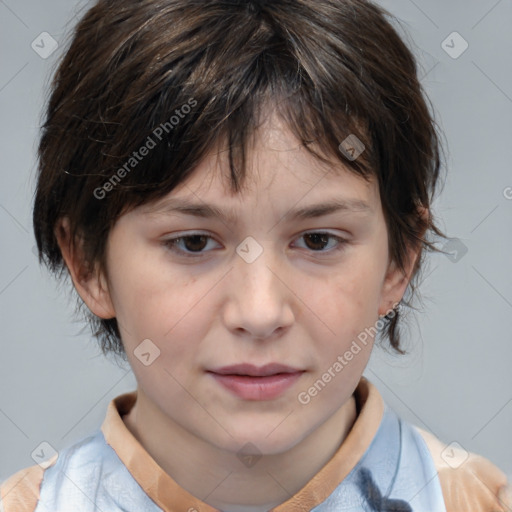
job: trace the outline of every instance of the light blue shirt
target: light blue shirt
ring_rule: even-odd
[[[433,460],[422,437],[412,425],[398,417],[394,411],[384,404],[384,414],[376,435],[359,462],[326,500],[310,512],[446,512],[441,486]],[[98,430],[95,434],[61,451],[56,463],[45,470],[40,492],[40,499],[34,512],[162,512],[161,508],[153,502],[129,472],[110,445],[106,443],[102,431]]]

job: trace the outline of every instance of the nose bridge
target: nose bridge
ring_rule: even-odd
[[[271,269],[275,265],[276,259],[272,253],[273,249],[269,237],[264,238],[261,234],[256,237],[252,236],[248,236],[236,247],[237,258],[237,262],[236,266],[241,275],[243,286],[258,289],[266,289],[276,277]]]
[[[231,275],[235,279],[231,282],[234,286],[230,291],[231,300],[227,309],[225,318],[231,329],[242,329],[257,338],[267,338],[275,331],[290,324],[293,320],[293,315],[288,303],[287,287],[283,283],[279,273],[283,267],[278,262],[278,256],[273,251],[274,245],[268,236],[266,240],[258,239],[252,236],[247,236],[236,248],[237,255]]]

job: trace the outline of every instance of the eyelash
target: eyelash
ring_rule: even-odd
[[[188,258],[201,258],[206,253],[202,252],[190,253],[176,248],[177,244],[180,240],[184,240],[200,236],[205,237],[210,240],[214,238],[204,233],[191,233],[191,234],[170,239],[165,240],[161,243],[171,251]],[[310,231],[302,234],[299,239],[309,235],[326,235],[330,238],[334,239],[338,242],[338,246],[327,251],[320,251],[308,250],[314,253],[326,254],[324,253],[332,254],[344,249],[344,247],[348,242],[348,240],[328,232],[320,231]]]

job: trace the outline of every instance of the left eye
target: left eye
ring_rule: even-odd
[[[164,240],[163,244],[173,252],[180,253],[187,257],[197,257],[204,255],[204,249],[208,241],[214,239],[207,235],[198,233]],[[348,241],[329,232],[308,232],[300,236],[299,239],[303,238],[308,241],[306,248],[314,252],[328,252],[341,250]],[[337,244],[337,246],[326,251],[322,250],[329,240],[334,240]],[[179,246],[183,241],[184,245]]]
[[[337,244],[333,250],[332,247],[327,251],[320,251],[313,249],[313,252],[329,252],[334,251],[341,250],[348,241],[343,238],[335,235],[331,233],[325,232],[309,232],[302,235],[298,239],[303,238],[310,241],[312,243],[313,247],[326,244],[328,240],[335,240]]]

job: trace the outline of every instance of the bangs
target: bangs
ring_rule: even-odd
[[[322,163],[349,170],[368,181],[375,175],[387,225],[390,257],[403,269],[408,246],[420,243],[434,251],[434,245],[421,237],[426,227],[442,237],[431,217],[425,222],[419,214],[418,205],[428,209],[436,191],[440,168],[440,146],[435,123],[418,78],[415,58],[388,20],[394,18],[384,9],[366,0],[275,0],[263,3],[253,0],[99,0],[80,20],[54,77],[39,146],[39,164],[33,214],[33,223],[40,261],[59,277],[66,269],[54,230],[60,218],[68,217],[71,241],[81,240],[84,262],[91,270],[96,263],[106,272],[106,249],[109,232],[120,216],[133,208],[162,199],[187,179],[212,150],[228,151],[229,173],[226,177],[232,193],[241,192],[247,177],[247,155],[264,120],[275,113],[302,146]],[[97,328],[95,335],[105,336],[104,343],[122,352],[116,319],[90,319]],[[397,319],[393,317],[390,330],[391,344],[398,348]]]

